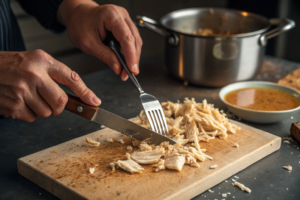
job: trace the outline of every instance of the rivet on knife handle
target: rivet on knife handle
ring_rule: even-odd
[[[68,97],[68,101],[66,105],[65,109],[80,116],[85,118],[89,120],[91,120],[95,113],[98,109],[98,107],[89,105],[85,103],[79,98],[75,96],[68,94],[67,93]]]

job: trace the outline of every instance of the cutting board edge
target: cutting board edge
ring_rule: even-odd
[[[171,200],[176,198],[176,200],[187,200],[199,195],[205,191],[213,187],[237,173],[243,170],[262,159],[267,156],[275,152],[280,149],[281,145],[281,138],[277,136],[274,135],[274,139],[273,140],[254,151],[249,154],[245,157],[237,160],[230,165],[228,165],[222,168],[224,170],[220,170],[218,171],[216,176],[216,174],[212,174],[208,176],[203,179],[199,180],[199,182],[196,182],[185,188],[184,190],[189,190],[184,192],[181,190],[177,191],[177,192],[170,196],[166,198],[161,198],[164,200]],[[263,152],[265,150],[270,150],[263,154],[257,154],[259,155],[253,162],[246,164],[245,160],[247,161],[250,156],[256,154],[257,151],[261,151]],[[207,181],[211,176],[222,177],[218,183],[212,182],[214,183],[208,184],[207,185]],[[232,171],[232,165],[235,165],[240,167],[233,171]],[[205,188],[200,190],[195,190],[195,188]],[[272,148],[267,149],[269,148],[267,147],[272,146]],[[229,171],[229,173],[225,173],[228,171]],[[220,176],[217,175],[220,174]]]
[[[75,200],[73,199],[82,200],[86,200],[88,199],[84,197],[78,193],[73,190],[70,189],[64,185],[45,174],[37,170],[30,165],[28,164],[20,158],[17,162],[18,171],[20,175],[31,181],[40,187],[41,187],[53,195],[61,199],[66,200]],[[33,177],[29,175],[34,174]],[[37,173],[33,174],[35,173],[33,172],[39,172]],[[48,182],[46,181],[44,180],[48,180]],[[43,177],[44,179],[41,178]]]

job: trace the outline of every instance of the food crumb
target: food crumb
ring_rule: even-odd
[[[94,173],[95,169],[96,168],[89,168],[89,171],[92,175]]]
[[[234,178],[239,179],[239,177],[238,176],[234,176]]]
[[[128,151],[132,151],[134,149],[130,146],[126,146],[128,147],[126,148]]]
[[[292,167],[289,165],[287,166],[283,166],[284,169],[286,169],[290,171],[292,171]]]
[[[214,169],[217,168],[217,165],[212,165],[211,164],[210,169]]]
[[[232,193],[228,192],[226,193],[229,195]]]
[[[254,179],[256,179],[255,177]]]
[[[285,189],[288,190],[288,188]]]
[[[290,141],[289,140],[285,140],[282,142],[289,144],[290,144]]]
[[[226,179],[225,182],[228,182]]]
[[[85,139],[89,146],[96,147],[100,145],[100,142],[98,142],[94,140],[89,138],[85,138]]]
[[[211,193],[213,193],[215,192],[211,190],[211,189],[207,190]]]
[[[293,152],[290,153],[293,154]]]
[[[238,148],[240,146],[236,143],[231,146],[234,147]]]
[[[42,193],[39,193],[40,196]]]
[[[99,127],[102,129],[106,128],[106,126],[102,125]]]
[[[291,119],[293,119],[293,116],[291,116]]]
[[[222,197],[227,197],[227,195],[228,194],[224,193],[223,192]]]
[[[232,197],[235,198],[235,196]]]

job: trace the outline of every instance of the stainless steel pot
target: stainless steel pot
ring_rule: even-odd
[[[264,57],[267,40],[280,34],[294,27],[296,23],[289,19],[271,19],[269,20],[262,16],[247,12],[229,9],[209,8],[190,8],[172,12],[162,17],[160,21],[162,27],[158,26],[156,21],[144,16],[136,16],[139,20],[138,26],[147,28],[165,37],[166,37],[165,53],[166,59],[166,65],[170,73],[176,77],[194,84],[217,87],[223,86],[233,82],[253,79],[260,70]],[[230,35],[215,35],[209,36],[195,35],[194,32],[200,29],[206,29],[210,29],[214,31],[223,33],[228,31],[234,33]],[[270,27],[275,24],[277,27]]]

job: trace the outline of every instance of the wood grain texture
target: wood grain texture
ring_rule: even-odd
[[[293,123],[292,124],[290,130],[290,132],[294,138],[296,138],[297,141],[300,142],[300,122],[295,122]]]
[[[75,96],[68,94],[67,93],[68,97],[68,101],[65,107],[65,109],[73,113],[85,118],[89,120],[91,120],[98,108],[99,107],[89,105],[85,103],[79,98]],[[82,112],[80,112],[77,110],[78,106],[80,106],[83,108]]]
[[[215,159],[199,163],[201,168],[195,168],[185,165],[181,172],[166,170],[156,173],[154,172],[155,168],[151,165],[142,165],[145,169],[142,174],[130,174],[120,169],[112,173],[109,163],[119,160],[125,159],[126,147],[131,144],[132,139],[110,129],[106,128],[47,149],[19,159],[18,164],[19,173],[61,199],[141,199],[145,200],[150,199],[190,199],[195,196],[210,188],[266,156],[279,149],[281,144],[281,138],[271,134],[237,122],[232,121],[243,129],[236,134],[230,134],[226,140],[214,139],[208,143],[204,142],[200,142],[201,148],[207,148],[206,153]],[[100,147],[95,148],[87,146],[85,141],[85,137],[89,137],[101,142]],[[104,142],[106,137],[117,138],[123,138],[126,144]],[[89,167],[96,167],[94,174],[89,174]],[[215,170],[209,169],[209,165],[219,165]],[[237,143],[241,146],[237,148],[232,147],[233,143]]]

